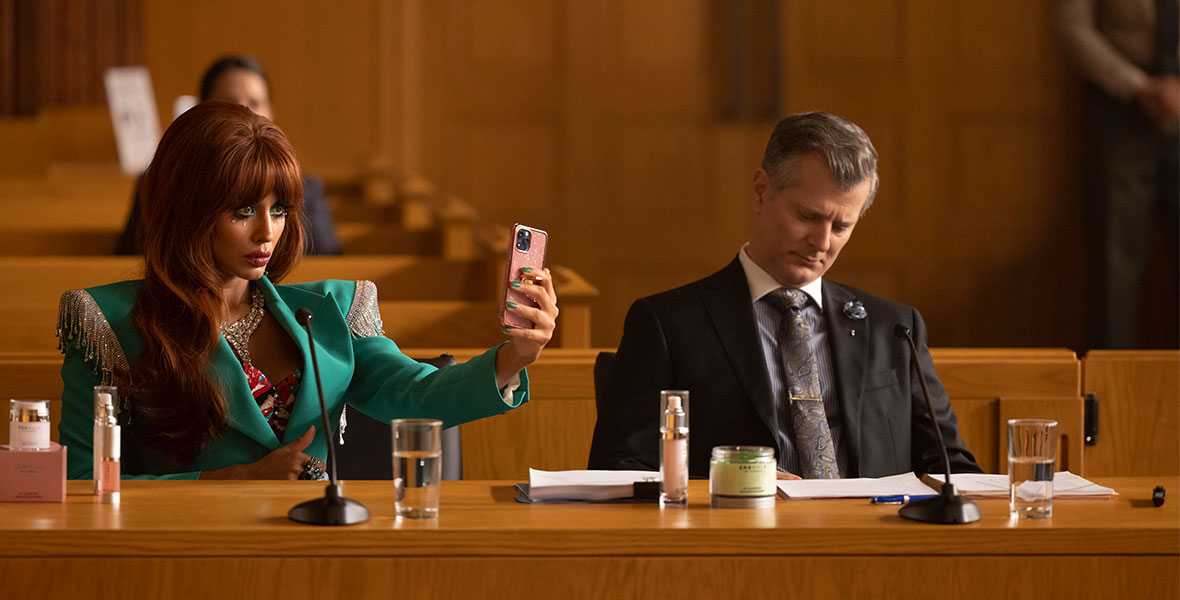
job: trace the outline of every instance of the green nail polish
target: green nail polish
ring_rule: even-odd
[[[520,288],[521,286],[521,282],[519,281],[512,281],[512,283],[511,284],[513,288]]]
[[[532,270],[532,268],[530,267],[523,267],[522,270],[523,273],[530,273]]]
[[[509,327],[505,326],[501,328],[502,329],[504,333],[508,333],[512,330]]]
[[[516,308],[518,304],[512,301],[508,301],[506,305],[510,308]]]

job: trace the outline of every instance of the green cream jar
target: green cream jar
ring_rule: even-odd
[[[770,508],[774,506],[776,494],[776,462],[773,448],[760,446],[719,446],[713,448],[710,463],[710,484],[711,506],[717,508]]]

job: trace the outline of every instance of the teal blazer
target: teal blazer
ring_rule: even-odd
[[[265,420],[251,392],[240,363],[223,335],[204,370],[225,392],[228,409],[226,428],[188,465],[169,465],[159,453],[141,443],[126,407],[136,399],[120,397],[124,477],[196,479],[201,471],[254,462],[305,432],[312,425],[317,426],[315,439],[304,452],[326,461],[328,432],[323,431],[307,334],[294,318],[295,311],[304,306],[314,314],[313,329],[325,400],[331,423],[339,422],[347,404],[378,420],[415,417],[440,418],[446,427],[502,413],[528,400],[528,377],[522,370],[519,387],[505,398],[496,386],[495,348],[458,365],[439,370],[406,357],[382,331],[373,282],[332,280],[275,286],[264,277],[255,284],[263,293],[268,311],[279,321],[303,353],[302,379],[284,439],[279,439]],[[92,478],[93,386],[115,384],[143,352],[143,342],[130,317],[142,281],[126,281],[62,294],[58,329],[60,346],[65,355],[61,372],[63,387],[59,441],[68,448],[68,476],[72,479]]]

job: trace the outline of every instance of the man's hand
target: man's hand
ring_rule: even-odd
[[[1175,76],[1151,77],[1136,95],[1135,100],[1140,110],[1157,124],[1162,129],[1166,130],[1175,128],[1180,122],[1180,79]]]
[[[798,480],[802,479],[801,477],[796,475],[789,472],[784,471],[776,471],[776,480]]]

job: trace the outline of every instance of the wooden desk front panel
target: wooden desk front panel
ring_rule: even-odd
[[[1180,376],[1180,351],[1167,351],[1091,351],[1084,360],[1084,392],[1097,394],[1099,399],[1099,433],[1096,445],[1085,448],[1087,472],[1104,475],[1180,475]]]
[[[514,502],[506,482],[444,482],[439,519],[397,522],[392,516],[393,487],[387,482],[345,482],[345,494],[367,504],[374,518],[355,527],[333,528],[298,525],[284,518],[291,505],[319,494],[322,486],[312,482],[125,482],[123,503],[118,507],[95,504],[86,482],[72,482],[67,504],[0,504],[0,576],[7,598],[142,597],[215,598],[329,598],[333,597],[476,598],[482,597],[647,598],[680,594],[685,598],[814,597],[996,598],[1000,597],[1175,598],[1180,588],[1180,507],[1175,502],[1156,509],[1145,501],[1154,483],[1180,490],[1180,478],[1163,479],[1127,478],[1099,481],[1120,491],[1118,500],[1059,500],[1050,521],[1009,523],[1006,500],[980,500],[984,519],[968,526],[937,526],[903,521],[893,506],[871,505],[862,500],[783,501],[766,511],[709,509],[705,482],[690,482],[690,504],[687,509],[661,510],[655,505],[527,505]]]
[[[25,559],[0,560],[0,575],[7,597],[56,599],[123,598],[227,599],[280,598],[287,600],[394,598],[413,600],[511,598],[642,600],[657,598],[713,599],[780,598],[856,598],[955,599],[1038,598],[1172,600],[1180,594],[1180,574],[1175,557],[1086,556],[1082,557],[1036,556],[986,557],[966,555],[945,557],[789,557],[705,556],[662,558],[615,557],[554,558],[527,556],[512,558],[308,558],[298,555],[287,558],[107,559],[97,558]]]

